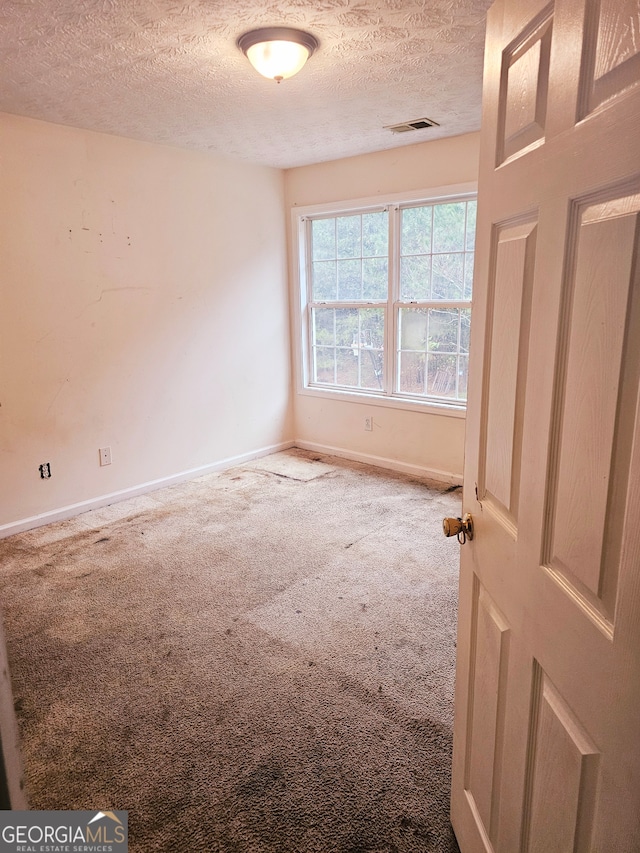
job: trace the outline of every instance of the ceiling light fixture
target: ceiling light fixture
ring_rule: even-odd
[[[310,33],[287,27],[272,27],[253,30],[242,35],[237,41],[237,45],[247,57],[254,68],[262,75],[279,83],[284,79],[291,77],[300,71],[308,59],[319,46],[318,40]]]

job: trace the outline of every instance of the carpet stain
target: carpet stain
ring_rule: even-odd
[[[284,771],[276,759],[260,765],[249,773],[250,774],[238,784],[237,789],[238,794],[243,797],[259,796],[257,797],[271,796],[273,786],[278,783],[284,781],[285,777]]]

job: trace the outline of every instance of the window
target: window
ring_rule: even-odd
[[[312,213],[300,217],[302,301],[305,360],[305,387],[462,408],[466,403],[476,209],[475,195],[468,194],[434,200],[391,204],[383,207]]]

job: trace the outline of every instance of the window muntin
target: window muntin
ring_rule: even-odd
[[[466,402],[476,207],[475,196],[457,198],[326,216],[309,217],[306,228],[307,314],[309,348],[308,387],[327,388],[419,401],[429,401],[460,407]]]

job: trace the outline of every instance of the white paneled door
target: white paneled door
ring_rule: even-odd
[[[640,850],[640,7],[639,0],[497,0],[488,17],[466,455],[464,510],[473,514],[476,536],[462,547],[452,806],[452,820],[462,853],[632,853]]]

